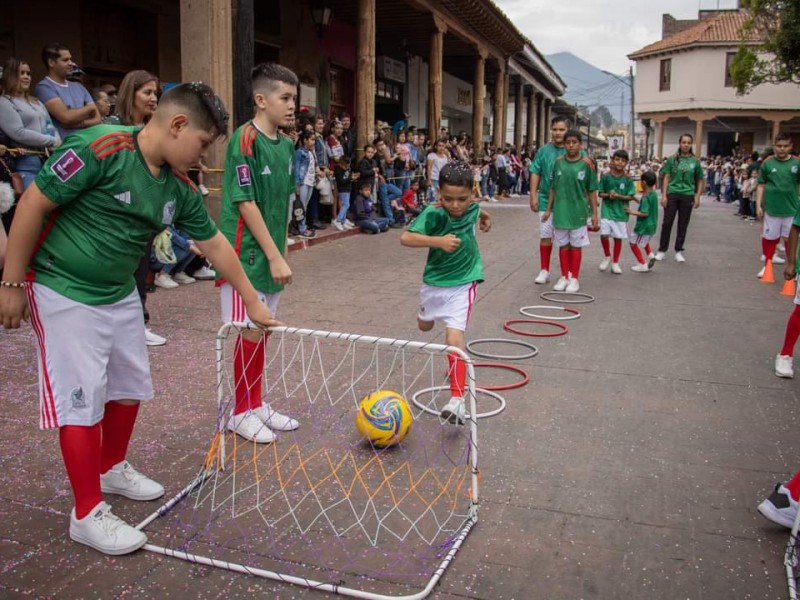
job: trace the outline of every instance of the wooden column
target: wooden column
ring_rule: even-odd
[[[356,97],[356,153],[359,157],[363,155],[363,149],[366,144],[370,143],[374,127],[375,113],[375,93],[374,89],[376,73],[375,42],[375,0],[359,0],[357,48]]]
[[[545,113],[545,118],[546,130],[549,131],[550,124],[552,117],[552,101],[546,98],[544,99]],[[577,128],[577,124],[573,122],[572,126]]]
[[[233,53],[233,92],[234,104],[231,108],[234,116],[234,127],[238,127],[253,117],[254,111],[250,77],[254,62],[254,0],[235,0],[234,5],[234,23],[235,29]]]
[[[541,94],[537,94],[536,99],[536,103],[538,111],[537,128],[537,146],[541,148],[544,145],[549,141],[549,124],[546,117],[545,104],[545,97]]]
[[[698,157],[702,156],[703,134],[704,134],[703,127],[704,120],[699,119],[695,121],[694,151],[695,155]]]
[[[666,121],[657,121],[656,143],[657,149],[657,159],[663,159],[664,157],[663,153],[664,147],[664,141],[665,127]]]
[[[527,112],[526,143],[528,147],[536,143],[535,132],[536,108],[534,91],[530,91],[532,92],[526,96]]]
[[[772,123],[771,133],[771,137],[769,141],[769,145],[772,146],[775,138],[780,132],[782,120],[773,120]]]
[[[493,108],[493,145],[498,149],[502,148],[504,137],[504,121],[503,114],[505,110],[504,91],[506,86],[505,81],[505,69],[502,62],[496,75]]]
[[[479,55],[476,57],[473,86],[473,112],[472,131],[473,143],[476,158],[480,158],[483,153],[483,127],[484,109],[485,81],[485,68],[486,52],[479,49]]]
[[[446,31],[446,25],[434,14],[434,21],[436,28],[432,35],[429,62],[429,83],[428,106],[428,126],[429,134],[439,136],[442,108],[443,57],[443,51],[444,35]]]
[[[515,82],[514,88],[515,92],[514,128],[514,145],[519,153],[522,149],[523,127],[523,87],[521,78],[518,78]]]

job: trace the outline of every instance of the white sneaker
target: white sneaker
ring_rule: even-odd
[[[355,226],[355,224],[350,220],[346,218],[344,223],[345,227],[354,228]]]
[[[565,291],[569,293],[577,293],[580,289],[580,285],[578,279],[574,278],[571,278],[567,286]]]
[[[675,261],[679,263],[685,263],[686,261],[685,257],[683,256],[682,252],[676,252],[675,257]]]
[[[466,413],[464,401],[461,397],[451,397],[450,401],[442,408],[440,415],[442,419],[453,424],[462,425],[465,423],[466,417]]]
[[[783,242],[782,242],[776,247],[777,252],[784,253],[787,251]]]
[[[299,422],[296,420],[280,413],[276,410],[272,409],[268,403],[264,403],[261,407],[252,411],[262,423],[272,430],[285,431],[296,430],[299,426]]]
[[[547,284],[550,280],[550,275],[549,271],[542,269],[534,280],[534,284]]]
[[[775,375],[782,378],[793,378],[793,360],[792,356],[782,355],[776,355],[775,364]]]
[[[173,280],[171,276],[167,273],[162,271],[156,275],[154,281],[154,285],[163,288],[168,289],[177,288],[179,284]]]
[[[760,257],[760,261],[763,262],[765,262],[766,257],[765,256],[763,253]]]
[[[637,263],[631,267],[631,270],[635,272],[649,272],[649,266],[646,264],[639,264]]]
[[[778,265],[787,263],[786,262],[786,260],[780,256],[776,254],[775,253],[772,260],[773,264]]]
[[[164,487],[160,484],[137,471],[127,460],[123,460],[108,471],[100,476],[101,489],[102,493],[111,493],[121,495],[134,500],[147,501],[155,499],[164,495],[165,491]]]
[[[569,280],[565,277],[561,276],[553,287],[553,291],[565,291],[569,284]]]
[[[142,547],[147,541],[146,535],[125,522],[111,512],[111,506],[105,502],[100,502],[82,519],[77,519],[74,507],[71,511],[69,533],[71,539],[109,555],[121,555],[133,552]]]
[[[606,271],[611,263],[611,257],[607,256],[606,255],[601,262],[598,267],[600,271]]]
[[[209,195],[209,191],[204,184],[199,184],[198,186],[198,190],[201,194],[203,196],[207,196]]]
[[[191,284],[196,282],[195,278],[188,275],[184,272],[179,272],[171,276],[174,281],[179,284],[184,285]]]
[[[148,328],[145,328],[145,338],[147,346],[164,346],[167,339],[154,333]]]
[[[238,415],[234,415],[229,419],[228,426],[229,430],[250,441],[258,443],[269,443],[274,441],[275,437],[272,431],[251,411],[247,411]]]
[[[344,225],[337,220],[334,220],[332,223],[333,227],[340,231],[344,231]]]
[[[765,266],[760,269],[760,270],[757,274],[757,278],[759,279],[763,278],[763,276],[765,272]]]
[[[216,272],[212,269],[207,266],[204,266],[197,270],[196,270],[192,276],[196,280],[213,280],[216,276]]]
[[[289,237],[287,239],[287,247],[290,246],[294,245],[296,242],[293,238]]]
[[[652,252],[648,254],[647,257],[648,260],[656,260],[656,255]]]
[[[617,263],[612,263],[611,268],[611,272],[614,274],[622,274],[622,271],[621,266]]]
[[[654,259],[657,261],[663,261],[665,257],[665,253],[660,251],[659,251],[655,254]]]

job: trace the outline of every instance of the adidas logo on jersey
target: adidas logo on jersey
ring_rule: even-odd
[[[131,195],[130,191],[126,191],[119,194],[115,195],[114,194],[114,198],[123,203],[129,205],[131,204]]]
[[[271,173],[271,171],[268,165],[265,165],[263,171],[262,169],[261,175],[270,175]]]

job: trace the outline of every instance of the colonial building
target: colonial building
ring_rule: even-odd
[[[667,14],[663,15],[662,39],[629,55],[637,63],[635,82],[635,110],[646,126],[655,126],[655,142],[650,154],[660,157],[677,152],[679,135],[686,132],[694,135],[697,152],[702,155],[728,155],[735,151],[749,152],[771,146],[772,137],[780,130],[793,134],[795,148],[800,148],[800,87],[792,83],[760,85],[747,95],[739,96],[731,81],[729,67],[739,44],[739,32],[747,14],[738,10],[701,11],[696,20],[679,21]]]

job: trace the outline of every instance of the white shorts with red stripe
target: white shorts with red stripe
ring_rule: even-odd
[[[446,327],[465,331],[474,302],[476,297],[478,282],[472,282],[461,286],[447,287],[437,287],[423,284],[420,291],[420,303],[418,313],[418,319],[429,322],[442,321]]]
[[[644,248],[650,243],[652,236],[643,234],[637,234],[633,233],[630,238],[630,243],[639,247]]]
[[[561,246],[565,246],[569,245],[576,248],[581,248],[589,245],[590,243],[588,233],[588,229],[585,225],[576,229],[554,229],[554,237],[556,245]]]
[[[27,290],[32,325],[37,338],[40,408],[40,426],[43,430],[67,425],[92,426],[103,418],[105,402],[117,400],[151,400],[153,395],[141,302],[136,290],[120,301],[107,305],[88,305],[69,299],[41,284],[33,283]]]
[[[763,219],[763,230],[762,237],[767,240],[776,240],[782,238],[788,238],[790,233],[794,217],[790,216],[786,217],[776,217],[765,213]]]
[[[233,322],[254,325],[247,315],[245,305],[241,297],[234,287],[227,282],[220,286],[221,300],[221,317],[223,323]],[[269,308],[273,318],[276,318],[281,292],[270,294],[265,293],[257,290],[258,299]]]

